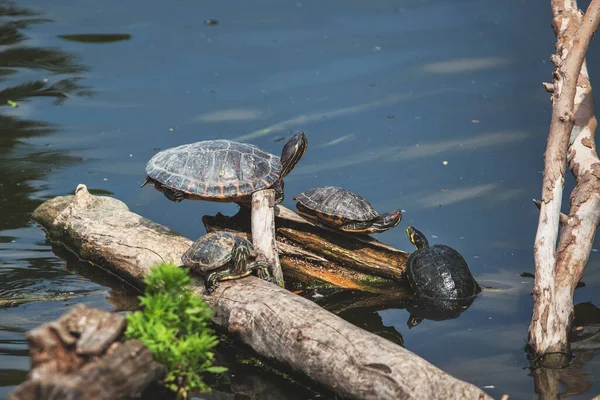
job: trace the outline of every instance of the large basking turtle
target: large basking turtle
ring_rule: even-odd
[[[298,201],[296,208],[301,215],[346,232],[363,233],[367,234],[383,232],[398,225],[402,217],[401,210],[397,210],[380,215],[367,200],[357,194],[340,187],[329,186],[309,189],[295,196],[294,199]]]
[[[409,239],[416,249],[408,258],[404,275],[415,294],[419,298],[441,300],[466,299],[476,296],[482,289],[472,275],[464,258],[455,250],[445,245],[439,245],[429,246],[426,236],[411,225],[405,229]]]
[[[297,132],[284,146],[280,157],[268,153],[253,145],[227,140],[208,140],[167,149],[156,154],[151,158],[146,167],[147,177],[141,186],[151,183],[170,200],[177,202],[187,199],[227,202],[248,203],[253,192],[265,189],[272,188],[276,191],[276,202],[283,201],[283,179],[294,167],[306,150],[307,140],[303,132]]]
[[[271,281],[271,265],[265,262],[255,260],[257,255],[251,242],[240,236],[226,232],[210,232],[196,240],[188,250],[182,255],[182,263],[193,271],[205,276],[205,285],[208,293],[212,293],[220,281],[236,279],[246,277],[256,270],[259,277],[266,280]]]

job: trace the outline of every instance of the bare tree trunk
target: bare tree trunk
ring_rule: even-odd
[[[561,365],[569,360],[569,345],[567,335],[572,320],[573,308],[572,298],[575,287],[581,276],[588,259],[597,226],[600,221],[600,163],[595,150],[594,133],[596,128],[590,82],[584,60],[590,40],[596,29],[600,18],[600,0],[593,0],[583,17],[574,0],[551,0],[553,15],[553,27],[557,36],[556,53],[550,58],[556,67],[553,74],[553,84],[543,84],[552,94],[552,116],[545,156],[545,164],[539,222],[534,247],[536,274],[534,289],[534,310],[529,330],[529,343],[538,358],[551,365]],[[562,224],[559,238],[560,214],[567,160],[576,180],[576,186],[571,195],[571,205],[567,220]]]

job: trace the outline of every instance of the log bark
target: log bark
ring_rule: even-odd
[[[594,115],[591,87],[584,60],[590,40],[600,21],[600,0],[592,0],[585,15],[581,14],[574,0],[551,0],[553,15],[553,27],[557,37],[556,52],[551,58],[556,67],[551,85],[545,85],[548,90],[552,90],[552,116],[544,162],[545,164],[539,222],[534,247],[536,275],[533,292],[534,298],[534,309],[529,331],[529,344],[534,354],[534,363],[556,367],[565,365],[570,360],[568,335],[573,314],[573,293],[587,262],[597,226],[600,221],[600,164],[595,149],[594,134],[597,124]],[[571,195],[568,219],[562,226],[559,238],[560,213],[567,160],[576,180],[576,185]]]
[[[393,282],[398,282],[406,265],[409,253],[392,247],[366,235],[349,234],[309,221],[281,205],[276,205],[275,210],[276,246],[286,279],[298,282],[318,282],[324,285],[332,285],[349,289],[356,289],[373,292],[388,291],[380,287]],[[239,234],[249,235],[251,228],[247,222],[250,218],[243,207],[235,216],[230,217],[219,214],[215,216],[203,216],[203,222],[207,231],[223,230],[234,231]]]
[[[222,282],[213,294],[203,296],[215,312],[215,322],[237,336],[262,356],[274,359],[304,374],[345,397],[361,399],[446,399],[450,398],[471,399],[490,399],[488,395],[479,388],[450,376],[411,352],[387,340],[365,331],[324,310],[312,302],[265,281],[251,276],[243,279]],[[180,244],[187,241],[168,229],[128,211],[124,204],[115,199],[90,195],[84,185],[79,185],[75,195],[61,197],[45,202],[34,213],[34,217],[47,231],[49,237],[62,243],[76,253],[82,253],[95,265],[101,262],[103,267],[139,286],[143,277],[149,270],[153,261],[167,258],[178,259],[184,250]],[[129,251],[125,257],[115,254],[123,249]],[[198,293],[204,292],[203,286],[199,286]]]
[[[280,287],[285,287],[284,278],[277,251],[277,246],[275,236],[274,208],[275,204],[275,192],[272,188],[252,193],[251,208],[252,240],[254,246],[266,259],[266,260],[272,267],[275,280]]]
[[[8,400],[22,400],[107,399],[121,399],[137,397],[156,381],[164,378],[165,368],[154,361],[151,353],[140,341],[114,342],[122,335],[127,321],[123,316],[84,306],[79,304],[54,321],[38,326],[26,334],[30,350],[31,368],[28,380],[16,388],[9,396]]]

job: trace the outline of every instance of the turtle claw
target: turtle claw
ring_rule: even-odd
[[[206,291],[208,294],[212,294],[216,289],[218,286],[218,279],[216,275],[210,274],[205,280],[205,285]]]
[[[270,272],[269,268],[265,267],[258,267],[257,270],[257,275],[259,278],[271,283],[275,283],[275,279],[274,277]]]

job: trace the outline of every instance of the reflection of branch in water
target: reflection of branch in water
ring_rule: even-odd
[[[65,101],[69,93],[80,96],[93,94],[90,88],[78,85],[79,78],[62,79],[57,82],[50,84],[44,81],[35,81],[8,88],[0,91],[0,105],[6,105],[8,100],[17,101],[23,101],[28,98],[33,97],[56,97],[55,104],[60,104]]]
[[[0,66],[5,67],[19,67],[35,69],[42,69],[56,73],[73,73],[82,72],[86,70],[84,66],[73,63],[74,57],[55,49],[48,49],[36,47],[18,47],[14,48],[10,48],[0,52]]]
[[[7,45],[16,44],[23,41],[28,38],[20,32],[19,33],[19,29],[23,29],[33,24],[48,22],[52,22],[50,19],[33,19],[18,21],[11,21],[4,24],[0,25],[0,45]]]
[[[598,330],[600,326],[600,309],[590,302],[583,302],[574,306],[574,313],[573,326],[570,337],[573,358],[567,367],[560,369],[539,368],[532,370],[536,392],[544,399],[566,398],[570,396],[587,393],[592,386],[591,378],[586,370],[585,365],[593,360],[597,349],[600,348],[600,342],[598,338]],[[563,389],[562,393],[558,393],[561,387]]]
[[[0,202],[3,206],[3,217],[0,221],[0,229],[13,229],[27,225],[29,221],[29,213],[39,204],[39,200],[32,199],[31,195],[37,190],[27,182],[42,180],[54,168],[78,162],[79,158],[73,157],[66,152],[52,152],[36,150],[23,144],[23,139],[36,136],[47,135],[55,131],[56,127],[45,122],[20,119],[15,115],[2,114],[0,118],[0,182]],[[84,66],[76,63],[76,58],[58,49],[38,47],[27,47],[24,43],[26,36],[20,31],[33,24],[49,21],[40,17],[31,18],[38,13],[25,8],[15,7],[12,3],[4,1],[0,6],[0,17],[11,17],[11,20],[0,23],[0,44],[4,45],[19,44],[18,47],[4,47],[0,54],[0,78],[14,77],[16,72],[22,67],[38,70],[47,70],[58,74],[65,73],[71,74],[88,70]],[[24,83],[10,82],[11,86],[0,89],[0,106],[7,106],[9,101],[18,103],[34,97],[50,97],[56,99],[55,103],[60,104],[70,96],[91,95],[91,89],[78,84],[81,78],[72,76],[64,79],[54,78],[50,82],[41,79]]]
[[[14,5],[13,2],[6,1],[0,4],[0,16],[10,17],[23,16],[34,16],[39,15],[37,12],[28,8],[19,7]]]

